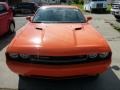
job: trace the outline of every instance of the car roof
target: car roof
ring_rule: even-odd
[[[47,5],[39,7],[41,8],[45,7],[43,8],[55,8],[53,7],[58,8],[69,8],[80,9],[76,6],[68,5]]]

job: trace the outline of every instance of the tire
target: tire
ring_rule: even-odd
[[[118,20],[120,20],[120,16],[118,16],[114,15],[114,17]]]
[[[10,34],[15,33],[15,23],[13,22],[11,22],[9,26],[9,33],[12,33]]]

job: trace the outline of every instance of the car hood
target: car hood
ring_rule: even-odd
[[[25,53],[32,53],[32,54],[36,53],[44,55],[62,55],[79,54],[84,54],[89,53],[102,52],[108,50],[109,50],[109,48],[106,42],[102,36],[89,24],[80,24],[68,23],[60,24],[62,23],[49,24],[51,23],[43,24],[45,23],[37,24],[33,23],[29,23],[25,25],[22,32],[17,36],[16,37],[12,46],[17,49],[15,49],[15,50]]]

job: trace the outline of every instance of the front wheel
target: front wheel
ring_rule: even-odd
[[[15,26],[14,22],[11,22],[9,26],[9,32],[11,33],[15,33]]]

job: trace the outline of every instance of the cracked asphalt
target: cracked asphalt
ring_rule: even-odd
[[[10,42],[14,36],[15,35],[8,35],[8,34],[1,37],[0,38],[0,90],[17,90],[19,87],[19,90],[120,90],[120,32],[116,31],[109,23],[106,22],[114,22],[120,25],[120,23],[116,21],[114,17],[110,14],[86,14],[86,16],[92,16],[93,18],[94,19],[90,22],[97,30],[99,32],[106,38],[112,50],[113,54],[111,67],[105,73],[101,74],[99,78],[95,80],[93,80],[89,78],[79,78],[64,80],[56,81],[58,80],[48,80],[32,78],[20,78],[14,73],[9,70],[5,62],[5,51],[7,46]],[[26,22],[25,17],[15,17],[16,25],[16,29],[17,33],[20,32],[19,28],[23,26],[27,21]]]

